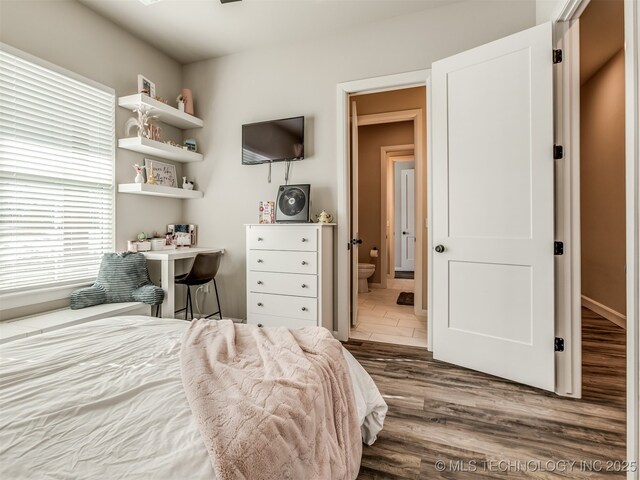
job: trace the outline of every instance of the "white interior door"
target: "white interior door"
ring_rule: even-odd
[[[414,271],[415,232],[414,227],[414,215],[415,211],[414,204],[415,199],[414,194],[415,187],[414,178],[414,169],[403,169],[401,172],[401,264],[401,270],[406,271]]]
[[[355,326],[357,320],[358,298],[358,242],[360,242],[358,228],[358,123],[356,102],[352,100],[351,105],[351,203],[350,207],[351,217],[351,235],[350,239],[351,245],[350,251],[351,259],[351,325]]]
[[[548,390],[554,390],[554,190],[552,68],[552,24],[544,24],[440,61],[433,64],[433,247],[433,344],[434,358]]]

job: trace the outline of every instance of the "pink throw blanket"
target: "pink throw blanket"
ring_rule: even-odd
[[[340,343],[326,329],[317,327],[292,330],[281,328],[265,329],[250,325],[236,324],[229,320],[201,320],[193,321],[183,337],[181,356],[182,379],[188,400],[211,458],[217,480],[242,479],[252,480],[355,479],[358,474],[362,451],[361,436],[351,381]]]

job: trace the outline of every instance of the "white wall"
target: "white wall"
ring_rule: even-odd
[[[321,39],[304,39],[276,48],[257,50],[188,65],[183,69],[185,85],[193,89],[197,109],[206,123],[202,130],[192,132],[205,155],[204,163],[188,165],[188,170],[206,193],[204,200],[185,202],[185,221],[199,225],[200,244],[225,246],[227,252],[221,266],[219,286],[225,315],[243,318],[245,314],[245,249],[243,224],[256,221],[258,200],[274,199],[277,187],[283,181],[283,164],[274,165],[273,183],[267,184],[267,166],[241,166],[241,125],[250,122],[305,114],[308,121],[306,133],[306,160],[294,164],[290,183],[312,183],[312,209],[314,213],[325,209],[335,214],[337,201],[336,162],[336,84],[345,81],[428,68],[433,61],[535,25],[535,3],[531,1],[507,1],[463,2],[333,34]]]
[[[561,7],[561,6],[565,4],[567,0],[536,0],[536,24],[544,23],[555,19],[557,13]]]
[[[32,1],[28,0],[14,1],[0,0],[0,41],[33,55],[113,88],[118,96],[135,93],[137,89],[137,74],[142,73],[156,83],[157,94],[173,100],[182,86],[182,68],[180,64],[75,1]],[[126,250],[126,240],[134,238],[139,231],[165,230],[167,223],[182,222],[182,205],[180,201],[161,198],[126,195],[116,195],[116,249]],[[132,165],[143,161],[143,156],[124,150],[116,149],[116,183],[131,183],[135,177]],[[62,306],[68,302],[63,301],[10,312],[0,310],[0,318],[4,319]],[[124,122],[133,114],[116,106],[116,137],[123,137]],[[171,138],[179,133],[166,127],[163,132]]]

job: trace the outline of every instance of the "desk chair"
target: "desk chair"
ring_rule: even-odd
[[[190,291],[190,287],[203,285],[213,281],[218,310],[204,318],[209,318],[214,315],[218,315],[222,318],[220,302],[215,277],[218,271],[222,254],[219,251],[214,253],[201,253],[196,256],[189,272],[175,277],[175,283],[187,286],[187,292],[185,308],[179,310],[175,313],[185,311],[185,319],[188,320],[193,320],[193,303]],[[191,318],[189,319],[189,308],[191,311]]]

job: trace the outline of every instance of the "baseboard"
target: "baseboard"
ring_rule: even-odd
[[[582,294],[582,306],[583,306],[602,316],[603,317],[622,328],[626,329],[626,316]]]

